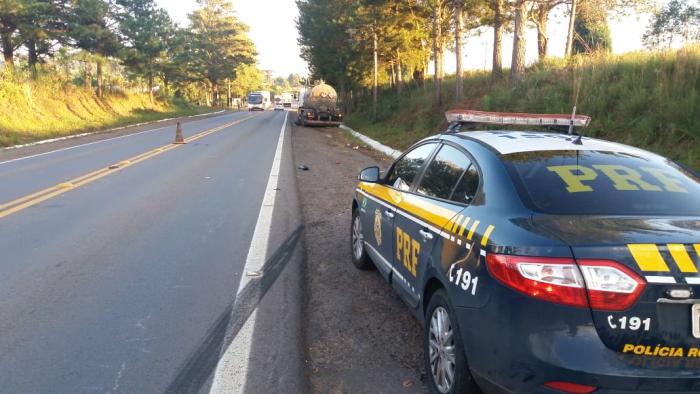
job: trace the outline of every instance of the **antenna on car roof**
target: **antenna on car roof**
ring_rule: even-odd
[[[574,105],[570,122],[568,133],[569,135],[573,135],[574,133],[574,125],[576,117],[577,106],[575,105]],[[576,139],[572,141],[573,144],[578,145],[582,145],[582,135],[579,133]]]

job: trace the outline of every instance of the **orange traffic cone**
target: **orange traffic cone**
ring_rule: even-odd
[[[175,144],[186,144],[183,137],[182,128],[180,122],[178,122],[177,125],[176,129]]]

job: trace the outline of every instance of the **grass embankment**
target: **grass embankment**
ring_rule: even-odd
[[[45,77],[36,81],[14,80],[9,77],[0,76],[0,147],[10,146],[40,140],[105,129],[173,117],[194,115],[211,111],[210,108],[196,107],[181,103],[155,99],[151,100],[148,95],[125,92],[115,93],[105,93],[103,98],[97,98],[92,89],[85,89],[66,82]]]
[[[419,139],[445,129],[444,110],[456,107],[496,111],[557,113],[570,113],[575,102],[578,107],[578,113],[591,115],[593,119],[591,126],[583,130],[584,134],[628,144],[653,151],[681,162],[698,171],[700,167],[700,46],[691,46],[678,51],[631,53],[619,56],[605,55],[578,57],[568,64],[561,59],[531,66],[517,89],[510,89],[505,81],[492,82],[489,73],[479,72],[469,73],[464,80],[466,101],[458,105],[453,101],[454,77],[444,83],[443,108],[434,108],[432,84],[428,83],[426,87],[414,86],[406,89],[400,98],[394,91],[383,91],[381,98],[376,123],[371,120],[371,97],[361,105],[362,112],[351,113],[346,120],[347,125],[397,149],[404,149]]]

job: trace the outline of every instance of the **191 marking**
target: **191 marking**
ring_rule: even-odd
[[[478,281],[478,277],[476,276],[472,277],[471,272],[465,269],[461,268],[457,269],[457,271],[453,273],[455,264],[450,267],[449,274],[449,280],[457,286],[461,287],[463,291],[468,291],[471,287],[471,295],[475,295],[477,287]]]

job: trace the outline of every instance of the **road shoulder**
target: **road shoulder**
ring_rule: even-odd
[[[297,180],[305,227],[305,241],[304,245],[306,297],[304,315],[304,327],[306,346],[306,367],[309,372],[311,391],[332,393],[351,392],[423,392],[427,390],[422,380],[421,326],[388,283],[383,280],[377,271],[359,271],[351,263],[349,240],[351,217],[351,198],[359,171],[364,167],[375,165],[385,168],[391,163],[389,159],[346,138],[340,129],[293,127],[292,140],[296,166],[305,165],[309,167],[308,171],[297,170]]]

